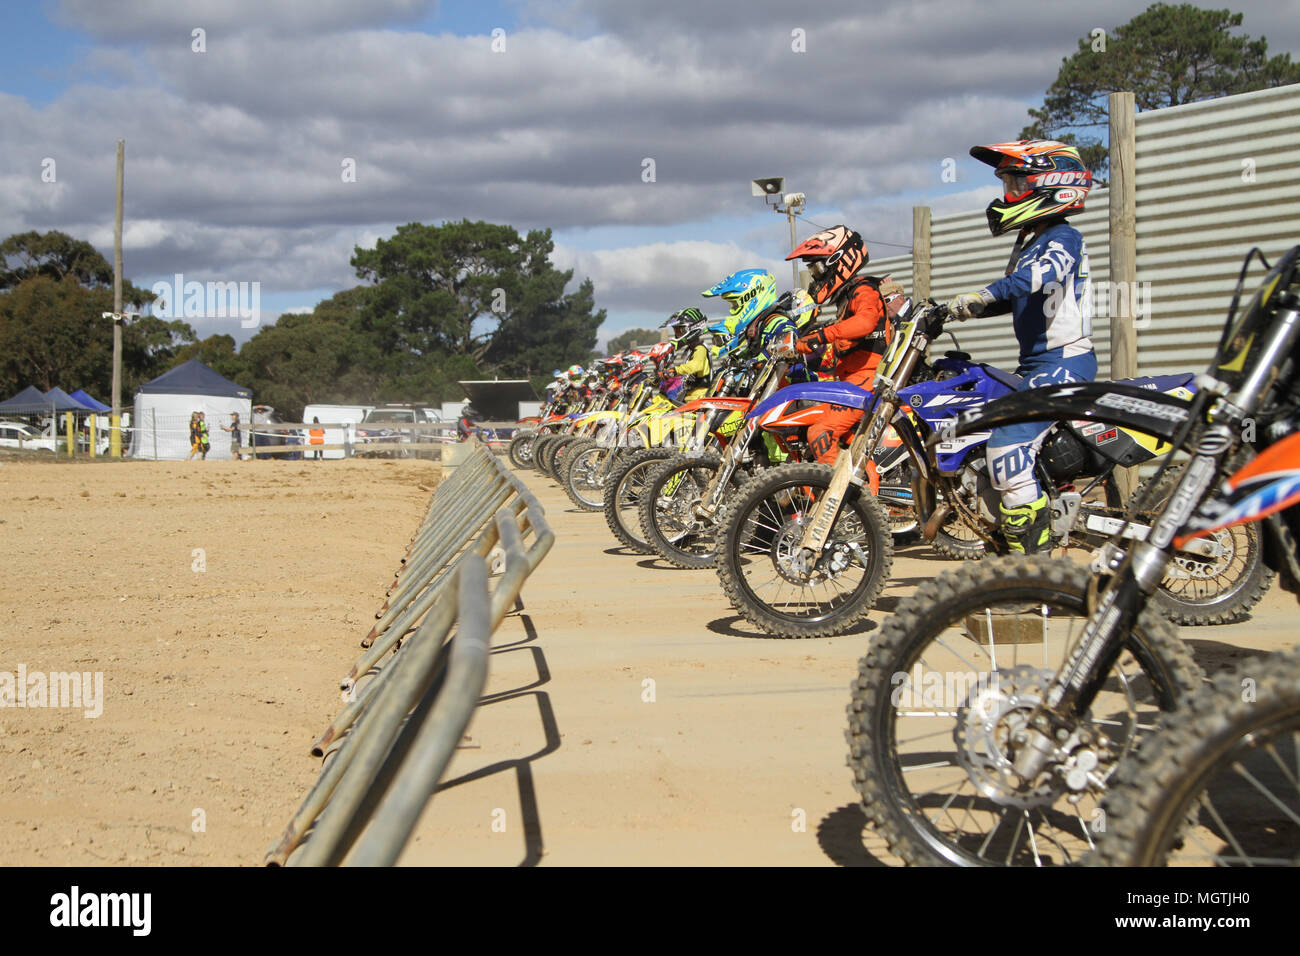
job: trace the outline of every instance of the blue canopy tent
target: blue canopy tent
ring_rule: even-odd
[[[45,399],[44,393],[33,386],[29,386],[7,400],[0,402],[0,414],[21,415],[33,415],[52,412],[51,403]]]
[[[71,393],[70,397],[91,409],[100,413],[110,412],[112,407],[98,401],[81,389],[79,389]]]
[[[80,402],[60,388],[54,387],[47,391],[43,397],[47,408],[52,408],[56,413],[73,412],[85,412],[94,411],[90,407]]]

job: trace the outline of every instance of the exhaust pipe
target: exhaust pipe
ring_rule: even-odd
[[[928,542],[933,542],[940,528],[951,512],[950,506],[946,502],[940,504],[924,525],[922,536]]]

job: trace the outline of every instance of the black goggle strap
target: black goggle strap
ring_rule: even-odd
[[[1023,228],[1019,233],[1016,241],[1013,247],[1003,275],[1010,275],[1014,272],[1022,251],[1024,247],[1029,230]]]

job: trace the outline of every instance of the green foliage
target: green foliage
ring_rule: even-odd
[[[357,249],[352,263],[366,284],[345,290],[318,304],[310,314],[284,314],[236,350],[234,337],[220,333],[198,341],[188,324],[144,315],[124,326],[124,399],[128,404],[137,386],[193,357],[252,391],[256,402],[272,405],[289,421],[312,403],[371,404],[387,401],[438,402],[463,398],[458,380],[498,376],[549,379],[549,370],[587,360],[605,313],[594,309],[594,290],[589,279],[567,296],[563,292],[573,273],[556,271],[549,260],[554,247],[548,229],[521,236],[510,226],[465,221],[435,226],[410,223],[372,249]],[[112,268],[90,245],[59,233],[26,233],[0,242],[0,385],[8,395],[25,385],[81,387],[108,400],[111,383],[112,323],[99,316],[112,308]],[[124,297],[130,312],[154,298],[153,294],[124,282]]]
[[[1265,37],[1233,36],[1230,31],[1242,25],[1243,15],[1225,10],[1205,10],[1189,4],[1174,5],[1156,3],[1124,25],[1115,28],[1104,38],[1085,37],[1078,41],[1078,51],[1064,60],[1057,78],[1046,92],[1043,107],[1028,111],[1033,122],[1021,132],[1021,138],[1052,138],[1079,146],[1081,157],[1097,177],[1104,177],[1108,168],[1108,147],[1103,137],[1109,121],[1107,96],[1112,92],[1133,91],[1138,110],[1149,110],[1300,82],[1300,64],[1293,64],[1288,53],[1269,58]]]
[[[112,267],[91,245],[56,231],[43,234],[32,232],[11,236],[0,244],[0,375],[0,391],[6,396],[30,384],[44,390],[57,385],[69,392],[81,387],[105,402],[111,401],[113,324],[101,314],[113,311]],[[171,367],[179,348],[194,340],[194,331],[187,323],[142,316],[123,325],[123,401],[128,403],[135,388]],[[153,293],[123,281],[124,309],[135,312],[154,298]]]
[[[625,331],[610,339],[607,345],[607,354],[612,355],[639,345],[649,345],[659,342],[663,337],[662,332],[657,330],[634,328]]]
[[[371,335],[389,360],[388,374],[397,378],[420,373],[430,355],[468,357],[500,374],[515,375],[587,357],[605,313],[592,313],[594,293],[588,281],[569,297],[562,293],[573,272],[558,272],[549,262],[553,247],[550,230],[535,230],[522,237],[510,226],[464,220],[435,226],[413,223],[400,227],[392,239],[379,240],[374,250],[357,248],[352,262],[359,278],[371,283],[367,300],[359,310],[360,328]]]

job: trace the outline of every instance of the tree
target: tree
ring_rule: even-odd
[[[549,260],[553,247],[550,230],[533,230],[522,238],[512,226],[466,221],[435,226],[413,223],[400,227],[390,240],[379,240],[374,250],[357,248],[352,262],[359,278],[369,282],[366,300],[357,310],[356,328],[370,337],[386,359],[385,375],[392,380],[437,377],[437,368],[454,358],[461,375],[482,364],[491,372],[532,376],[563,362],[584,360],[594,345],[605,312],[594,312],[594,292],[588,280],[569,296],[563,293],[573,273],[556,270]]]
[[[640,328],[632,328],[610,339],[607,345],[607,354],[612,355],[638,345],[647,345],[659,342],[664,337],[660,331]]]
[[[594,288],[589,278],[585,279],[574,293],[560,296],[557,300],[526,303],[514,309],[501,323],[493,337],[485,358],[494,370],[502,374],[549,381],[549,373],[554,369],[587,361],[597,340],[597,331],[605,316],[605,310],[594,312]],[[561,289],[572,273],[559,273]]]
[[[1107,97],[1111,92],[1132,91],[1138,110],[1149,110],[1300,82],[1300,64],[1292,64],[1289,53],[1268,57],[1265,37],[1233,36],[1229,31],[1242,25],[1244,15],[1226,10],[1204,10],[1190,4],[1157,3],[1107,35],[1096,33],[1078,41],[1078,51],[1063,60],[1058,76],[1046,92],[1043,107],[1028,111],[1033,122],[1021,132],[1021,138],[1055,139],[1078,146],[1083,161],[1103,183],[1108,169],[1108,146],[1104,138],[1109,118]]]
[[[237,358],[243,369],[240,383],[252,388],[259,402],[272,405],[289,421],[299,417],[305,405],[316,403],[373,403],[383,393],[382,357],[368,338],[339,317],[346,312],[351,289],[319,304],[311,314],[282,314],[275,324],[263,328],[242,347]]]
[[[10,236],[0,244],[0,256],[5,261],[0,270],[0,289],[10,288],[25,280],[40,275],[59,281],[70,276],[83,285],[89,287],[111,287],[113,280],[113,270],[107,260],[87,242],[75,239],[57,230],[43,234],[31,231]]]
[[[70,391],[80,387],[106,400],[111,396],[113,324],[101,315],[113,311],[112,267],[90,244],[54,230],[44,234],[33,232],[14,235],[0,243],[0,359],[0,389],[7,394],[31,383],[45,390],[56,385]],[[123,390],[128,399],[137,387],[169,367],[178,347],[195,339],[189,324],[144,315],[123,326]],[[126,309],[136,312],[154,299],[153,293],[123,281],[123,298]]]

